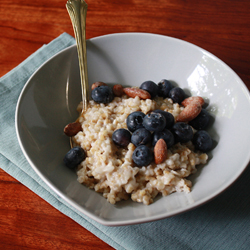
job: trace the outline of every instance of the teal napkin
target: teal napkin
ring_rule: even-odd
[[[15,110],[18,97],[25,83],[36,69],[49,58],[61,50],[75,43],[74,38],[65,33],[46,45],[42,47],[19,65],[0,79],[0,98],[1,102],[0,115],[0,164],[1,168],[22,183],[57,209],[81,225],[101,239],[116,249],[176,249],[180,250],[197,249],[217,249],[238,249],[242,250],[250,248],[250,168],[248,167],[238,180],[226,191],[218,197],[206,204],[191,211],[173,217],[158,221],[137,225],[118,227],[111,227],[103,226],[77,211],[50,189],[39,177],[33,170],[20,150],[15,131]]]

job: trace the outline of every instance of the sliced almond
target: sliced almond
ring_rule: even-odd
[[[200,104],[196,103],[191,103],[182,110],[180,114],[176,117],[176,122],[188,122],[192,120],[198,116],[202,109],[202,106]]]
[[[103,82],[96,82],[92,84],[91,88],[92,90],[99,86],[107,86],[107,84]]]
[[[115,84],[113,87],[113,91],[114,95],[120,97],[124,94],[123,87],[123,86],[119,84]]]
[[[78,122],[75,122],[71,123],[65,126],[64,131],[65,135],[66,135],[70,137],[74,136],[75,135],[80,131],[82,131],[82,128],[80,123]]]
[[[162,139],[159,139],[155,145],[154,150],[154,156],[155,162],[156,164],[160,164],[164,162],[166,160],[167,156],[167,146],[166,142]]]
[[[185,107],[193,103],[193,104],[196,103],[202,106],[204,103],[205,102],[203,98],[199,96],[191,96],[193,97],[189,97],[183,100],[181,104]]]
[[[150,93],[142,89],[136,88],[124,88],[123,90],[127,96],[128,95],[130,97],[135,98],[137,96],[142,99],[150,99],[151,97],[151,95],[149,94]]]

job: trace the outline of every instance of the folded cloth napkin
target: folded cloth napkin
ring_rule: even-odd
[[[75,43],[74,38],[65,33],[46,45],[42,47],[19,65],[0,79],[0,98],[1,102],[0,117],[0,164],[1,168],[22,183],[57,209],[87,229],[101,239],[116,249],[179,249],[203,249],[242,249],[250,249],[250,170],[249,166],[239,179],[226,191],[218,197],[206,204],[191,211],[170,218],[148,223],[136,225],[117,227],[111,227],[103,226],[77,211],[50,189],[39,177],[33,170],[26,160],[19,147],[15,131],[15,110],[18,97],[24,85],[34,71],[48,59],[61,50]]]

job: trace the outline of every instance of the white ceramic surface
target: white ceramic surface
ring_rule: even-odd
[[[19,99],[16,111],[16,128],[19,141],[24,154],[30,164],[37,173],[56,193],[81,212],[104,225],[113,226],[141,223],[164,218],[189,210],[208,201],[222,192],[238,178],[248,164],[250,157],[250,131],[248,127],[250,123],[250,102],[249,93],[243,82],[226,64],[210,53],[192,44],[176,39],[164,36],[141,33],[121,33],[94,38],[87,41],[87,48],[89,83],[100,81],[125,85],[139,86],[144,80],[152,80],[157,83],[163,78],[171,80],[184,89],[189,94],[203,96],[208,104],[208,109],[214,117],[214,122],[209,131],[218,144],[210,154],[210,161],[206,166],[200,167],[197,173],[190,178],[194,183],[191,194],[175,193],[165,197],[158,197],[153,204],[147,206],[130,201],[124,201],[111,205],[99,194],[78,183],[76,179],[76,173],[64,166],[62,160],[65,154],[69,149],[69,140],[63,133],[64,126],[77,118],[76,106],[81,100],[79,71],[76,46],[72,46],[64,50],[52,58],[34,73],[24,87]]]

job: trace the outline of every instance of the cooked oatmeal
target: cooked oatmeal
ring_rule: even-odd
[[[196,172],[196,166],[207,162],[208,157],[206,153],[194,152],[194,145],[190,142],[181,144],[179,142],[167,150],[167,158],[163,163],[156,165],[153,161],[150,165],[142,167],[137,167],[133,161],[132,156],[135,146],[131,143],[125,148],[117,147],[112,140],[112,135],[115,130],[121,128],[127,128],[126,119],[130,113],[137,111],[141,111],[146,114],[151,111],[158,109],[164,110],[170,112],[176,118],[183,109],[183,107],[177,103],[173,103],[172,99],[157,97],[153,99],[141,100],[139,97],[131,98],[125,95],[121,97],[115,97],[111,103],[105,104],[99,104],[93,101],[89,101],[87,111],[83,113],[79,119],[83,131],[78,132],[73,138],[74,142],[82,147],[86,153],[86,158],[78,167],[77,173],[79,182],[101,193],[110,203],[114,204],[118,201],[125,200],[130,198],[134,201],[141,202],[147,205],[153,202],[153,199],[160,193],[164,196],[168,195],[174,192],[189,192],[193,183],[185,178]],[[78,107],[78,111],[81,111],[82,103]]]

